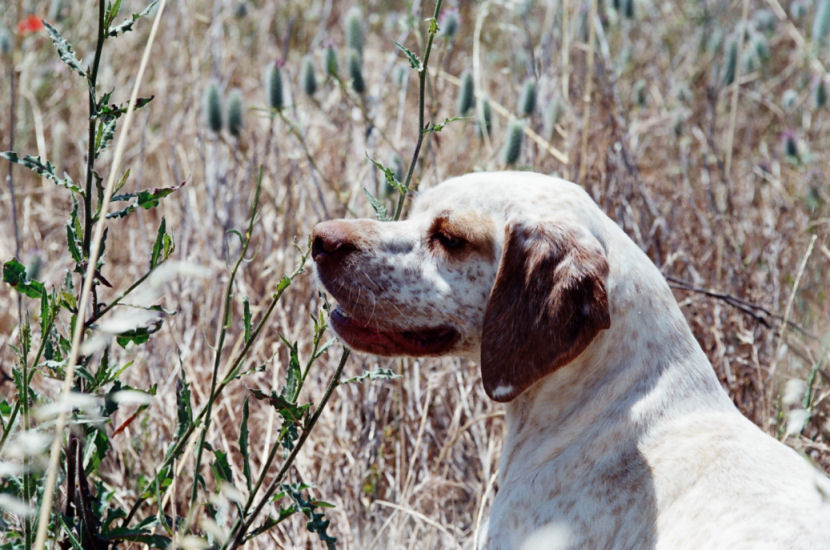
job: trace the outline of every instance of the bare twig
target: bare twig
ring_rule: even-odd
[[[666,280],[675,288],[701,294],[721,300],[738,310],[748,315],[761,324],[768,328],[774,328],[773,324],[769,320],[772,319],[785,324],[811,339],[817,340],[818,338],[800,326],[793,322],[788,320],[783,316],[772,312],[768,309],[762,306],[747,301],[730,294],[709,290],[695,286],[681,279],[671,276],[665,276]]]
[[[774,355],[773,356],[768,375],[768,382],[773,380],[784,339],[787,323],[791,314],[795,296],[808,261],[812,253],[818,235],[814,234],[811,239],[800,265],[794,281],[792,289],[785,309],[784,318],[784,323],[781,328],[779,333]]]

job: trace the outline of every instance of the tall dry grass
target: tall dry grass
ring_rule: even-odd
[[[820,3],[751,0],[743,23],[740,3],[685,1],[658,3],[643,1],[599,2],[591,28],[591,2],[448,2],[459,13],[458,33],[436,39],[428,82],[426,117],[438,123],[455,115],[460,74],[472,69],[478,95],[492,106],[492,134],[480,139],[474,117],[454,122],[427,137],[413,181],[423,189],[464,171],[501,168],[508,125],[518,117],[521,88],[528,78],[537,81],[537,110],[523,121],[526,130],[517,166],[578,180],[670,278],[687,319],[735,403],[753,421],[830,470],[828,384],[830,229],[830,111],[817,100],[817,88],[830,62],[830,42],[814,29]],[[264,167],[261,208],[246,262],[236,279],[236,297],[248,296],[256,317],[284,274],[293,269],[314,223],[331,217],[374,216],[362,188],[384,197],[384,178],[365,157],[393,165],[395,156],[408,160],[417,137],[417,78],[391,40],[421,52],[429,3],[379,2],[361,3],[365,29],[362,66],[367,92],[359,95],[349,85],[346,19],[349,2],[192,1],[169,4],[141,93],[157,98],[137,115],[124,163],[131,168],[133,189],[187,184],[155,210],[133,214],[109,238],[106,277],[117,291],[136,278],[149,260],[143,252],[163,214],[177,244],[176,256],[210,269],[208,279],[175,277],[164,298],[165,309],[175,312],[149,343],[116,353],[120,361],[133,361],[121,379],[137,387],[158,386],[152,405],[112,439],[113,449],[101,469],[101,488],[113,492],[113,503],[128,509],[136,499],[137,478],[155,469],[176,429],[176,377],[181,370],[191,382],[195,407],[206,401],[224,290],[236,244],[226,230],[242,228],[260,164]],[[336,505],[326,512],[341,548],[469,548],[491,498],[504,429],[501,409],[484,397],[475,365],[457,361],[386,360],[352,354],[346,376],[383,366],[403,375],[396,380],[340,385],[289,475],[314,484],[313,495]],[[16,74],[15,149],[46,157],[76,177],[85,167],[85,89],[56,58],[46,34],[16,35],[13,53],[2,56],[3,73],[12,62]],[[270,392],[282,383],[289,357],[280,335],[310,352],[311,319],[323,303],[308,272],[289,288],[247,365],[263,367],[228,388],[216,403],[206,440],[229,453],[237,486],[244,487],[238,441],[242,404],[252,388]],[[40,277],[46,284],[60,285],[66,271],[64,214],[71,208],[66,193],[18,168],[14,171],[21,263],[41,262]],[[127,94],[150,24],[111,44],[101,66],[101,84]],[[212,81],[225,96],[236,87],[245,107],[241,136],[212,133],[206,122],[202,96]],[[57,24],[82,57],[94,47],[95,3],[65,2]],[[250,401],[251,467],[262,465],[280,422],[265,402]],[[0,297],[0,366],[10,375],[18,335],[17,296],[6,286]],[[320,544],[298,516],[248,543],[253,548],[311,547]],[[162,499],[164,513],[172,517],[188,513],[192,455],[176,463],[182,474]],[[282,64],[287,121],[266,116],[265,73],[274,62]],[[311,372],[303,399],[318,402],[340,355],[338,343]],[[0,187],[0,259],[15,255],[8,184]],[[48,2],[0,5],[3,24],[12,31],[30,9],[46,17]],[[312,97],[305,94],[299,75],[306,55],[314,61],[319,87]],[[336,47],[343,86],[324,76],[325,46]],[[0,105],[4,150],[11,95],[4,75]],[[39,392],[55,396],[60,383],[40,375],[33,381]],[[787,430],[791,408],[808,410],[804,427]],[[545,110],[555,102],[564,107],[555,127],[545,123]],[[229,334],[228,355],[243,346],[239,331]],[[111,431],[136,411],[125,407],[113,417]],[[790,380],[798,392],[796,400],[781,401]],[[9,381],[0,386],[7,402],[16,399]],[[124,11],[139,11],[142,2],[124,0]],[[734,68],[730,59],[731,40],[739,42]],[[742,40],[738,28],[752,28]]]

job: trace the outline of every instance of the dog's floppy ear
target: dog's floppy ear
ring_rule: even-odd
[[[580,227],[553,223],[531,224],[513,221],[506,226],[505,241],[495,283],[486,308],[482,335],[481,370],[485,391],[494,401],[509,402],[539,379],[571,361],[584,350],[600,330],[610,328],[610,317],[606,287],[608,265],[604,251],[595,237]]]

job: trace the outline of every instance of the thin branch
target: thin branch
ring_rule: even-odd
[[[774,313],[762,306],[747,301],[730,294],[706,289],[695,286],[688,282],[672,276],[664,275],[666,279],[672,287],[691,292],[697,293],[723,301],[729,305],[748,315],[761,324],[768,328],[775,328],[769,319],[784,323],[810,339],[818,340],[818,338],[792,321],[786,320],[784,316]]]

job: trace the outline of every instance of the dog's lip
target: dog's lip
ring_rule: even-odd
[[[339,305],[331,312],[330,322],[336,333],[351,347],[357,350],[383,356],[396,356],[401,355],[416,356],[435,356],[440,355],[450,350],[460,337],[459,332],[453,328],[446,325],[413,329],[383,329],[369,325],[349,316]]]

